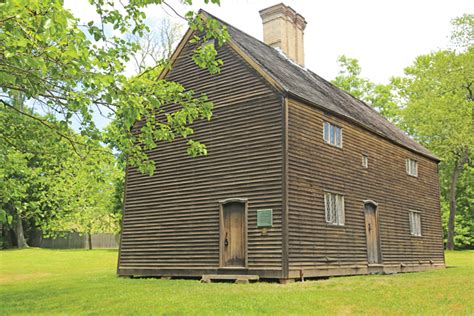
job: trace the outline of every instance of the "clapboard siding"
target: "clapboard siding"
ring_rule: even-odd
[[[187,44],[180,54],[167,78],[181,83],[187,89],[191,89],[198,93],[205,93],[214,104],[212,121],[197,121],[193,126],[195,133],[192,138],[207,144],[208,157],[190,158],[186,153],[186,141],[181,139],[172,143],[160,142],[157,148],[147,154],[156,162],[156,173],[152,176],[143,175],[135,168],[131,167],[127,169],[125,208],[119,265],[119,272],[128,269],[135,271],[166,269],[192,269],[215,268],[219,267],[219,200],[236,197],[248,199],[248,266],[252,269],[264,268],[281,269],[282,253],[281,217],[282,201],[282,129],[281,96],[274,90],[242,59],[228,45],[219,49],[219,56],[224,62],[220,75],[211,75],[197,67],[191,59],[193,45]],[[257,208],[271,208],[274,212],[274,225],[264,237],[256,227],[256,212]],[[167,110],[176,109],[168,105]]]
[[[263,277],[288,279],[306,276],[320,276],[385,272],[416,271],[444,266],[437,163],[429,153],[411,140],[402,138],[402,145],[393,143],[400,140],[399,132],[390,128],[394,135],[381,137],[353,122],[323,111],[318,107],[290,99],[292,95],[259,63],[233,43],[220,48],[218,57],[225,61],[221,73],[214,76],[196,66],[191,58],[194,46],[188,42],[180,52],[166,79],[179,82],[197,94],[204,93],[215,103],[211,122],[198,120],[193,125],[193,139],[206,143],[209,155],[193,159],[186,154],[186,140],[178,139],[172,143],[160,142],[157,148],[146,153],[157,164],[154,176],[143,175],[136,168],[128,167],[126,175],[125,206],[118,270],[121,275],[161,275],[198,276],[203,274],[228,273],[219,268],[219,200],[234,198],[248,199],[247,236],[248,270],[242,269],[239,273],[257,274]],[[368,265],[365,225],[364,200],[372,200],[379,204],[377,209],[383,268],[379,265]],[[325,224],[324,195],[325,190],[345,195],[345,225],[341,227]],[[339,148],[323,143],[323,121],[328,121],[343,128],[343,147]],[[257,229],[256,209],[273,209],[273,226],[268,229]],[[422,237],[410,236],[409,209],[421,212]],[[405,158],[418,160],[418,178],[406,175]],[[352,100],[336,89],[339,106]],[[363,108],[379,124],[387,124],[370,110]],[[369,169],[362,168],[362,154],[369,156]],[[165,105],[166,112],[175,111],[176,105]],[[318,85],[310,87],[319,93],[326,91]],[[284,92],[276,92],[271,84],[275,85]],[[143,122],[137,122],[136,133]]]
[[[365,231],[364,200],[372,200],[378,203],[381,248],[384,264],[406,263],[430,260],[444,263],[438,186],[437,163],[432,160],[394,144],[368,131],[318,109],[290,99],[289,103],[288,136],[288,145],[289,261],[290,269],[330,266],[367,264],[367,251]],[[345,223],[343,227],[327,225],[325,219],[323,190],[339,192],[345,195]],[[339,148],[323,143],[323,124],[324,120],[334,123],[343,128],[343,147]],[[409,218],[409,209],[421,211],[422,237],[414,237],[410,235]],[[418,178],[412,177],[406,174],[405,165],[405,158],[411,158],[418,161]],[[369,161],[369,169],[362,168],[362,154],[367,154]]]

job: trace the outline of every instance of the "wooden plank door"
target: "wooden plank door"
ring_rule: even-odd
[[[365,218],[366,226],[367,248],[367,255],[369,264],[373,264],[380,263],[381,254],[380,252],[380,248],[379,233],[377,217],[376,210],[376,205],[369,203],[365,203]]]
[[[223,205],[222,212],[223,219],[222,220],[221,242],[222,260],[222,266],[227,267],[245,267],[246,243],[245,203],[235,202],[231,202]]]

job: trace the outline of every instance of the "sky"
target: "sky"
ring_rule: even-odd
[[[305,17],[307,24],[305,31],[305,66],[326,79],[331,80],[336,76],[339,70],[337,59],[341,54],[358,59],[362,68],[362,75],[377,83],[387,83],[390,77],[403,75],[403,69],[412,64],[416,56],[442,48],[448,47],[452,19],[466,13],[474,13],[474,0],[399,0],[395,1],[373,0],[331,0],[321,1],[285,0],[284,4],[288,5]],[[182,15],[188,11],[202,8],[232,25],[261,40],[262,36],[262,25],[258,11],[283,1],[277,0],[221,0],[221,5],[210,4],[206,5],[203,1],[194,1],[191,7],[183,5],[179,0],[166,1]],[[85,21],[89,21],[95,13],[86,0],[65,0],[65,6],[71,9],[74,15]],[[178,23],[184,22],[165,6],[153,6],[145,11],[151,22],[165,16]]]
[[[403,75],[403,69],[411,64],[416,56],[447,46],[451,29],[450,20],[465,13],[474,13],[474,0],[400,0],[394,1],[372,0],[333,0],[319,1],[287,0],[282,2],[290,6],[306,18],[307,24],[305,32],[305,66],[328,80],[333,79],[338,73],[337,57],[343,54],[359,60],[362,67],[362,74],[374,82],[386,83],[392,75]],[[262,40],[262,26],[258,11],[281,2],[280,0],[221,0],[221,5],[207,4],[202,1],[195,1],[191,8],[195,10],[202,8],[214,15],[257,38]],[[94,13],[86,0],[66,0],[66,7],[71,8],[75,15],[85,20],[89,19]],[[156,6],[147,10],[147,15],[153,19],[164,17],[170,17],[178,23],[183,23],[171,10],[164,7]],[[179,13],[183,14],[190,8],[174,0],[167,0]]]

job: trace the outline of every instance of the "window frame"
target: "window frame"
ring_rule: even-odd
[[[364,154],[362,154],[362,166],[364,169],[368,169],[369,166],[368,155]]]
[[[416,210],[411,210],[410,208],[409,213],[409,219],[410,235],[414,237],[423,237],[422,233],[421,216],[421,212]]]
[[[324,119],[323,124],[323,139],[325,143],[338,148],[342,148],[343,146],[343,128],[340,126],[336,124],[330,122]],[[327,130],[326,128],[327,125]]]
[[[324,196],[323,194],[324,199],[325,221],[327,225],[336,226],[341,226],[341,227],[345,226],[345,197],[343,194],[330,191],[324,191]],[[331,206],[335,206],[332,209]]]
[[[414,177],[418,177],[418,161],[414,159],[408,158],[406,158],[406,173],[410,176]]]

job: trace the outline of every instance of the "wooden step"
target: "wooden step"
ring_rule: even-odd
[[[256,275],[235,275],[227,274],[217,274],[215,275],[203,275],[201,279],[201,282],[205,283],[209,283],[213,281],[232,280],[236,281],[234,282],[243,284],[248,283],[251,281],[258,281],[260,276]]]

